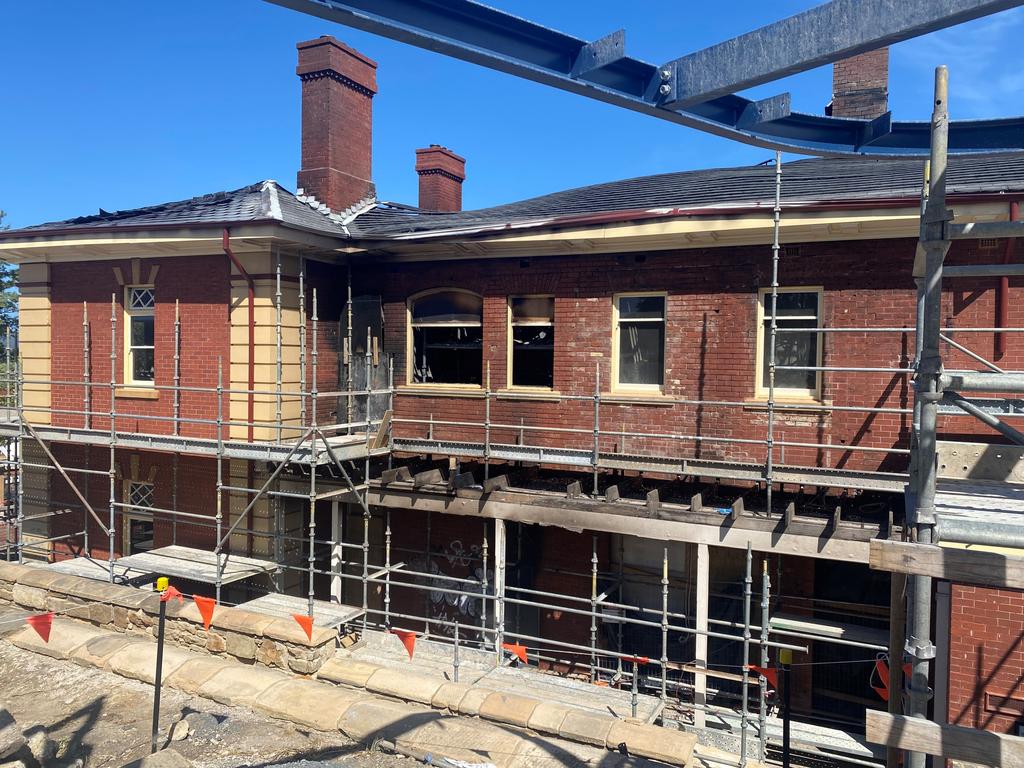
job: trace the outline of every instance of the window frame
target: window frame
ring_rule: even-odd
[[[155,518],[152,511],[153,505],[153,496],[155,492],[155,483],[130,479],[123,482],[123,496],[124,504],[122,518],[122,557],[137,553],[132,551],[131,530],[131,522],[148,522],[152,524],[153,537],[150,549],[141,551],[150,551],[155,548]],[[149,499],[150,507],[138,506],[132,503],[132,489],[133,485],[146,486],[150,489]]]
[[[156,299],[155,284],[134,284],[124,286],[124,340],[123,381],[125,386],[155,388],[156,384],[156,326],[155,321]],[[154,338],[152,347],[141,345],[136,346],[131,343],[131,325],[132,317],[149,316],[153,317],[154,329]],[[134,378],[134,349],[152,349],[154,361],[154,376],[152,380],[142,380]],[[132,308],[131,303],[132,291],[141,289],[148,290],[153,293],[153,304],[152,308],[138,309]]]
[[[478,298],[481,303],[480,327],[482,340],[484,332],[484,311],[483,307],[484,299],[483,295],[471,290],[447,286],[423,290],[411,295],[406,299],[406,361],[405,386],[422,389],[444,390],[455,389],[471,392],[483,391],[486,384],[486,371],[487,361],[484,354],[487,345],[482,341],[481,346],[481,384],[430,382],[414,382],[413,373],[415,365],[414,354],[414,340],[413,307],[416,301],[433,294],[451,292],[467,294]]]
[[[668,291],[633,291],[616,293],[612,297],[612,360],[611,391],[615,393],[664,394],[668,371],[667,360],[668,330]],[[662,384],[653,384],[622,383],[619,378],[620,374],[619,365],[620,339],[620,299],[633,297],[660,297],[664,299],[663,312],[661,320],[664,330],[662,338]]]
[[[755,399],[767,401],[770,389],[762,384],[763,360],[767,343],[765,321],[770,315],[766,310],[766,302],[770,300],[772,289],[768,287],[758,289],[757,304],[755,372]],[[774,386],[774,394],[777,399],[820,402],[822,398],[822,371],[815,371],[815,385],[813,389]],[[822,327],[824,310],[824,286],[789,286],[776,288],[777,293],[815,293],[817,297],[817,311],[815,327]],[[815,366],[820,368],[823,364],[823,334],[815,334],[817,340],[816,349]]]
[[[513,314],[513,299],[552,299],[552,310],[550,326],[553,336],[555,329],[555,294],[546,293],[540,294],[512,294],[507,297],[507,323],[506,330],[507,350],[506,387],[517,392],[533,392],[550,393],[555,391],[554,380],[554,362],[552,362],[552,383],[550,387],[540,386],[514,385],[513,355],[514,349],[514,330],[515,324]],[[548,324],[534,323],[521,323],[522,326],[548,326]]]

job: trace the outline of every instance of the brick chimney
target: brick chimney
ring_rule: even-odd
[[[833,90],[832,101],[826,108],[826,114],[830,116],[865,119],[873,119],[888,111],[888,85],[889,51],[887,47],[864,53],[833,63]]]
[[[462,184],[465,179],[465,159],[446,148],[432,143],[429,147],[416,150],[416,171],[419,177],[419,209],[442,212],[459,212],[462,208]]]
[[[331,36],[322,36],[317,39],[298,43],[298,65],[296,71],[302,82],[301,168],[297,176],[297,186],[337,213],[375,194],[371,168],[372,146],[372,99],[376,91],[376,63]]]

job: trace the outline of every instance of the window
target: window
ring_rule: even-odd
[[[129,286],[126,290],[127,297],[126,304],[125,384],[137,385],[153,385],[155,362],[154,329],[155,292],[153,286]]]
[[[624,294],[614,298],[615,319],[613,350],[614,362],[616,366],[615,385],[620,388],[635,389],[660,389],[664,382],[665,319],[666,294]]]
[[[509,298],[510,322],[510,382],[512,387],[524,387],[553,388],[554,362],[554,298],[549,296],[525,296]]]
[[[154,538],[154,524],[150,510],[153,506],[153,496],[154,488],[152,484],[143,482],[129,481],[126,488],[127,503],[129,508],[124,517],[124,529],[123,556],[152,550]],[[132,514],[132,510],[138,510],[140,514]]]
[[[425,294],[410,300],[411,349],[410,384],[428,384],[482,385],[482,297],[467,291],[448,289]]]
[[[778,290],[776,301],[776,321],[775,360],[776,366],[821,367],[821,351],[819,335],[812,331],[800,332],[801,327],[811,329],[819,327],[822,292],[820,288],[787,288]],[[758,365],[757,395],[766,398],[769,390],[769,348],[772,298],[770,289],[762,289],[759,294]],[[820,397],[820,371],[782,370],[777,369],[775,375],[775,393],[784,397]]]

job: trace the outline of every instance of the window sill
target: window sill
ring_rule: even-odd
[[[160,395],[159,391],[155,388],[139,386],[131,386],[127,387],[116,387],[114,393],[116,398],[131,399],[138,399],[155,400],[159,399]]]
[[[496,398],[504,400],[526,400],[549,401],[559,401],[561,398],[561,393],[556,390],[537,388],[538,389],[522,388],[509,388],[496,391]]]
[[[675,399],[662,392],[621,391],[601,392],[601,403],[645,405],[667,407],[675,405]]]
[[[832,401],[809,397],[776,397],[775,404],[786,406],[781,412],[786,413],[820,413],[829,412]],[[746,400],[743,409],[747,411],[768,411],[767,397],[759,397]]]
[[[433,397],[472,398],[484,399],[485,395],[482,387],[470,385],[440,385],[421,384],[417,385],[408,385],[397,389],[396,394],[406,396]]]

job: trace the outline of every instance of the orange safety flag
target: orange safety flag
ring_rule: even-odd
[[[412,631],[396,629],[390,629],[389,631],[398,637],[405,647],[411,660],[413,659],[416,637],[416,633]]]
[[[209,630],[216,604],[216,599],[194,595],[193,598],[203,620],[204,629]]]
[[[179,604],[183,604],[184,600],[182,593],[172,586],[168,586],[166,590],[164,590],[160,597],[160,602],[167,602],[173,599],[178,599]]]
[[[872,688],[879,696],[883,701],[888,702],[890,698],[889,681],[889,667],[887,654],[882,654],[875,662],[874,668],[869,683]],[[903,672],[905,677],[910,677],[912,674],[911,664],[903,664]],[[875,685],[875,676],[877,675],[880,685]]]
[[[43,614],[28,616],[25,622],[34,629],[46,643],[48,643],[50,635],[54,613],[45,613]]]
[[[310,641],[312,640],[312,630],[313,626],[312,621],[312,616],[301,614],[293,614],[293,617],[298,624],[302,627]]]
[[[526,647],[518,643],[502,643],[502,648],[520,659],[524,663],[528,663],[527,652]]]
[[[777,670],[776,668],[765,668],[754,665],[748,665],[747,669],[764,677],[773,688],[778,689]]]

